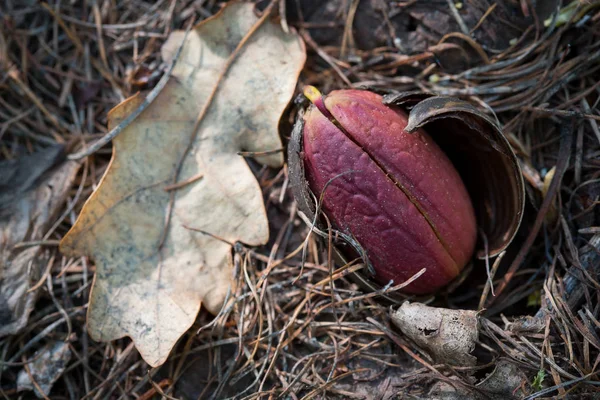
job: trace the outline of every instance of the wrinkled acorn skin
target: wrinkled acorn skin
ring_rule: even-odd
[[[403,290],[407,293],[420,294],[431,293],[444,286],[457,276],[471,258],[476,242],[476,221],[472,204],[463,182],[449,159],[425,131],[406,133],[407,117],[403,110],[383,104],[381,96],[372,92],[359,90],[339,90],[325,96],[325,108],[331,115],[327,117],[315,106],[311,106],[304,116],[303,147],[303,160],[308,185],[318,198],[330,180],[323,196],[323,210],[334,227],[354,237],[366,252],[376,272],[374,279],[384,285],[392,279],[396,285],[404,282],[425,267],[427,272]]]

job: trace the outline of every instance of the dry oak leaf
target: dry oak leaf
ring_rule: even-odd
[[[260,187],[239,151],[264,151],[282,148],[277,123],[294,92],[298,77],[306,58],[304,44],[295,32],[286,33],[276,21],[255,15],[253,4],[233,2],[213,17],[202,22],[188,34],[169,82],[154,101],[114,141],[114,151],[110,166],[100,185],[88,200],[75,224],[61,243],[61,250],[68,255],[89,255],[95,260],[97,269],[88,312],[88,330],[94,340],[107,341],[127,336],[131,337],[145,361],[154,366],[162,364],[181,335],[192,326],[202,303],[212,313],[218,312],[229,289],[232,275],[231,246],[210,236],[185,228],[193,227],[233,242],[240,241],[249,245],[265,244],[268,239],[268,223]],[[117,106],[109,115],[109,128],[117,125],[142,103],[142,96],[134,96]],[[162,49],[163,59],[171,61],[185,36],[185,32],[173,32]],[[283,154],[277,153],[256,159],[270,166],[282,166]],[[175,190],[165,190],[175,182],[191,181]]]

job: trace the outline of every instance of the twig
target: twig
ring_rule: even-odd
[[[448,5],[452,14],[459,26],[463,34],[468,35],[470,34],[469,30],[457,9],[455,4],[453,0],[447,0]]]
[[[132,113],[98,141],[92,144],[86,149],[68,156],[68,160],[80,160],[93,154],[113,140],[118,135],[142,113],[158,96],[162,91],[168,82],[186,41],[188,35],[194,24],[190,24],[186,30],[183,38],[173,58],[171,63],[160,80],[150,93],[144,98],[142,102]]]

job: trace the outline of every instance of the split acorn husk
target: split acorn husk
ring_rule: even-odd
[[[524,184],[518,161],[510,145],[496,122],[471,104],[460,99],[421,92],[405,92],[389,94],[382,97],[367,91],[335,91],[327,103],[342,121],[337,121],[326,105],[326,100],[316,89],[309,87],[304,91],[313,103],[307,111],[309,123],[306,133],[312,139],[323,129],[323,135],[329,135],[336,126],[349,140],[356,141],[356,132],[376,125],[395,127],[401,126],[395,120],[391,123],[381,122],[381,118],[394,117],[390,110],[401,116],[405,124],[403,137],[416,142],[411,135],[419,136],[419,140],[433,140],[431,147],[440,148],[460,176],[457,186],[464,184],[475,216],[477,233],[464,233],[477,236],[476,256],[480,258],[496,256],[510,244],[518,229],[522,218],[524,206]],[[313,157],[315,142],[305,149],[304,139],[305,125],[305,114],[302,110],[297,118],[288,147],[288,163],[291,188],[299,209],[306,216],[305,220],[322,236],[328,236],[327,229],[331,225],[334,242],[333,250],[339,263],[345,264],[360,257],[368,267],[353,274],[356,281],[367,290],[380,290],[384,285],[380,276],[374,275],[379,269],[373,267],[370,260],[381,260],[380,254],[373,254],[373,249],[387,248],[402,251],[403,244],[396,241],[381,246],[381,238],[377,239],[380,245],[371,245],[371,239],[363,234],[370,229],[374,235],[379,235],[377,223],[372,223],[368,230],[362,229],[357,238],[348,226],[336,226],[335,219],[324,215],[323,199],[327,194],[329,182],[321,189],[321,193],[313,193],[311,185],[315,187],[314,171],[315,165],[312,159],[306,159],[309,164],[305,165],[305,157]],[[360,177],[361,171],[351,171],[355,161],[348,161],[348,171],[344,171],[344,157],[348,155],[342,150],[337,154],[336,146],[329,146],[325,157],[330,157],[339,173],[333,180],[344,180],[342,191],[353,197],[353,184],[364,196],[365,182],[357,183],[359,179],[390,179],[410,198],[410,190],[428,191],[427,186],[455,179],[452,174],[442,170],[439,181],[429,179],[423,187],[415,188],[414,181],[405,187],[398,183],[390,170],[383,169],[381,178],[369,171]],[[437,217],[452,222],[448,232],[456,232],[460,235],[461,218],[468,218],[468,213],[460,210],[471,205],[447,207],[437,199],[437,208],[446,213],[450,212],[459,214]],[[370,141],[368,145],[379,142],[379,149],[367,149],[367,144],[355,142],[371,160],[380,165],[380,161],[374,159],[385,152],[386,139]],[[441,282],[449,281],[457,275],[437,276],[436,268],[429,268],[423,282],[433,282],[432,289],[438,290]],[[356,104],[364,100],[377,102],[374,113],[364,113]],[[451,198],[460,197],[461,192],[454,189],[446,182],[442,191],[432,188],[431,193],[440,193],[448,190],[455,194]],[[375,193],[372,198],[388,200],[385,209],[403,205],[389,204],[391,197],[383,193]],[[314,123],[316,110],[332,122],[335,127],[327,122]],[[424,294],[423,284],[415,292],[409,289],[419,286],[414,283],[402,290],[408,293]],[[383,296],[394,302],[402,301],[406,296],[395,293]],[[432,168],[450,164],[438,161],[440,154],[428,161]],[[405,163],[396,173],[402,174],[413,164]],[[413,224],[404,222],[401,230],[413,230]],[[372,190],[386,190],[382,184],[373,184]],[[444,240],[439,236],[434,222],[431,227],[442,244]],[[329,199],[330,203],[340,198],[339,191]],[[404,233],[408,235],[422,235],[418,232],[401,232],[397,239]],[[349,212],[362,212],[359,207],[353,207]],[[407,146],[408,150],[426,145],[416,143],[417,147]],[[370,214],[365,220],[378,221]],[[416,204],[427,220],[431,223],[425,212]],[[426,165],[419,167],[419,160],[414,168],[430,168]],[[338,98],[346,96],[349,100],[345,103]],[[420,269],[418,265],[411,265],[412,271]],[[340,107],[350,107],[340,114]],[[466,223],[466,230],[475,230]],[[390,132],[395,141],[398,134]],[[451,239],[456,243],[460,246],[460,240]],[[472,243],[464,248],[474,248]],[[353,122],[351,127],[342,126]],[[389,227],[389,221],[382,225]],[[416,223],[414,229],[420,229]],[[459,272],[464,266],[459,265]],[[420,176],[418,171],[414,176]]]

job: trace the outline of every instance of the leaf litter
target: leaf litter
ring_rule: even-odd
[[[26,364],[17,377],[17,391],[33,390],[38,398],[47,398],[54,383],[62,374],[66,368],[72,356],[68,343],[63,341],[52,341],[36,352],[33,357],[35,361],[28,365]]]
[[[52,267],[54,259],[51,253],[42,246],[46,234],[60,213],[79,167],[79,163],[71,162],[64,163],[64,146],[56,145],[28,156],[22,156],[16,159],[0,162],[0,337],[17,334],[27,325],[28,319],[39,293],[39,280],[43,278],[41,283],[45,283],[45,271]]]
[[[347,1],[334,6],[334,12],[303,13],[309,2],[290,0],[275,7],[288,16],[288,26],[297,28],[310,49],[301,82],[318,86],[325,92],[348,85],[401,90],[423,90],[461,97],[496,113],[525,171],[528,205],[520,234],[499,262],[490,259],[490,278],[479,263],[455,285],[427,304],[446,308],[480,310],[479,342],[474,352],[479,365],[468,369],[438,363],[389,324],[388,306],[378,301],[384,293],[363,293],[346,276],[359,265],[331,270],[326,257],[313,237],[308,240],[304,265],[300,259],[307,231],[290,200],[285,169],[271,169],[249,162],[264,194],[271,233],[268,245],[256,248],[234,247],[232,293],[217,319],[203,311],[162,368],[149,370],[128,339],[99,343],[89,339],[83,315],[96,266],[85,257],[67,258],[58,254],[30,320],[21,333],[0,339],[1,394],[15,397],[17,373],[51,337],[68,338],[74,356],[49,396],[71,398],[151,398],[157,395],[179,398],[269,397],[390,398],[401,396],[431,398],[430,388],[437,382],[447,383],[472,397],[479,382],[506,359],[524,385],[514,396],[594,398],[597,390],[599,233],[598,134],[598,8],[582,8],[571,21],[554,22],[558,1],[517,2],[463,1],[458,12],[472,35],[441,38],[448,33],[463,33],[449,2]],[[189,26],[191,21],[216,14],[221,2],[155,2],[128,0],[114,3],[49,2],[48,9],[25,2],[8,2],[0,29],[0,157],[13,158],[22,149],[33,152],[59,142],[93,143],[105,134],[107,110],[140,88],[149,90],[165,70],[159,50],[171,29]],[[495,290],[529,234],[544,200],[541,190],[547,171],[558,165],[561,121],[574,118],[572,154],[553,199],[559,215],[554,225],[542,215],[539,233],[501,292]],[[65,216],[44,246],[62,238],[105,171],[111,149],[103,148],[87,159],[63,207]],[[101,82],[98,96],[80,103],[76,89]],[[527,307],[528,297],[539,293],[542,307]],[[294,112],[280,121],[284,139]],[[542,370],[546,374],[540,388],[530,389]],[[135,81],[136,73],[150,76],[149,83]],[[413,30],[419,43],[394,38],[411,37]]]

